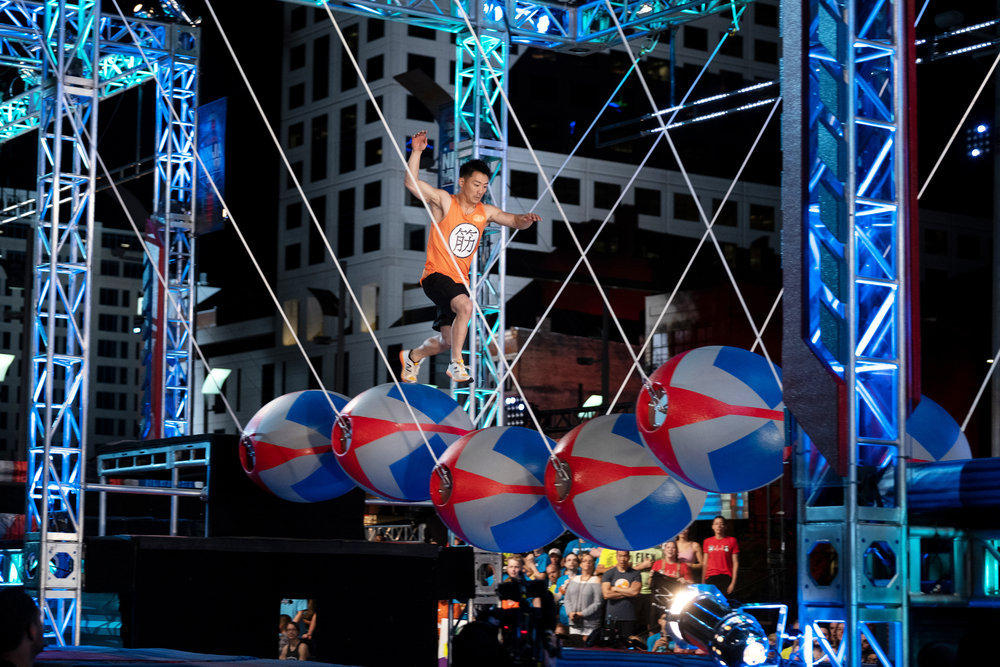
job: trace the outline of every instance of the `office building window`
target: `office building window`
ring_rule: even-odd
[[[286,207],[286,229],[294,229],[300,227],[302,223],[303,209],[301,201],[297,201],[289,204]]]
[[[118,290],[107,288],[101,288],[99,291],[99,304],[106,306],[118,306]]]
[[[382,38],[385,34],[385,21],[381,19],[366,19],[366,41],[369,42]]]
[[[308,261],[309,265],[313,265],[321,263],[326,259],[326,249],[319,231],[313,221],[309,219],[309,236]],[[317,219],[325,232],[326,228],[326,196],[319,196],[310,200],[310,204]]]
[[[301,146],[304,142],[304,125],[301,121],[290,125],[289,124],[288,131],[287,145],[289,149]]]
[[[754,60],[765,63],[774,64],[778,62],[778,43],[770,40],[754,39]]]
[[[292,163],[292,174],[286,172],[286,186],[289,190],[295,187],[295,180],[296,178],[301,184],[303,173],[303,161],[296,161]],[[291,175],[294,174],[295,179]]]
[[[374,105],[369,100],[365,102],[365,123],[368,124],[380,121]],[[379,108],[383,108],[383,100],[382,96],[376,96],[375,99]]]
[[[296,70],[306,66],[306,48],[304,44],[300,44],[290,48],[289,53],[289,70]]]
[[[339,170],[341,174],[352,171],[356,168],[357,130],[357,106],[352,104],[341,109],[340,116],[340,141]]]
[[[778,10],[777,6],[756,2],[753,6],[754,22],[755,24],[767,27],[778,28]]]
[[[291,9],[289,17],[289,27],[291,31],[300,30],[306,26],[307,17],[306,8],[302,6]]]
[[[112,276],[118,276],[120,271],[120,263],[114,260],[101,260],[100,265],[100,271],[101,275]]]
[[[429,77],[433,80],[435,79],[435,66],[436,68],[435,58],[428,56],[413,54],[407,54],[407,71],[419,70],[424,72]]]
[[[325,113],[312,119],[311,126],[310,179],[314,181],[325,179],[327,175],[327,160],[329,139],[328,134],[328,117]]]
[[[296,243],[285,246],[285,255],[284,260],[285,270],[294,270],[300,268],[301,264],[301,244]]]
[[[661,216],[661,194],[659,190],[646,188],[637,187],[635,190],[635,203],[637,213],[644,215],[657,216]]]
[[[708,47],[708,34],[706,29],[688,24],[684,26],[683,30],[684,34],[683,39],[683,44],[685,48],[706,51]]]
[[[338,205],[337,232],[338,236],[337,248],[338,256],[342,258],[354,255],[355,229],[355,188],[348,188],[339,192]]]
[[[409,223],[404,223],[404,249],[408,250],[425,251],[425,226]]]
[[[363,190],[363,209],[367,210],[378,207],[381,203],[382,185],[381,181],[374,181],[365,184]]]
[[[553,183],[553,190],[560,203],[564,205],[579,205],[581,200],[580,190],[581,183],[579,179],[572,178],[560,177]]]
[[[434,29],[413,25],[408,25],[407,32],[408,36],[431,40],[436,40],[437,33]]]
[[[613,207],[621,192],[621,188],[619,184],[615,183],[607,183],[598,181],[594,183],[594,205],[596,208],[609,209]]]
[[[407,95],[406,106],[406,116],[408,119],[428,122],[433,122],[435,119],[433,115],[422,102],[412,95]]]
[[[730,198],[722,209],[718,214],[715,221],[715,225],[735,227],[738,225],[738,207],[737,203]],[[717,211],[722,203],[722,199],[713,199],[712,208],[712,212],[705,212],[708,216],[716,215],[715,211]]]
[[[363,229],[362,251],[367,253],[376,251],[380,249],[380,225],[377,224],[368,226]]]
[[[676,219],[692,221],[700,221],[698,209],[694,200],[688,193],[674,193],[673,200],[674,213],[673,216]]]
[[[356,72],[350,58],[344,57],[341,60],[341,91],[345,91],[350,90],[356,87],[358,83]],[[353,54],[357,55],[358,51],[359,31],[359,26],[357,23],[343,28],[343,33],[349,49]]]
[[[510,192],[512,196],[533,199],[538,197],[538,180],[537,176],[534,172],[530,172],[515,170],[510,170]]]
[[[313,44],[312,92],[313,102],[326,98],[329,93],[330,65],[330,35],[322,35],[315,40]]]
[[[381,137],[378,137],[365,142],[364,151],[364,163],[366,167],[376,165],[382,163],[382,141]]]
[[[293,109],[301,107],[305,102],[305,83],[296,83],[288,87],[288,105],[289,109]]]
[[[378,55],[367,59],[366,64],[365,71],[368,82],[374,82],[384,77],[384,59],[383,55]]]
[[[720,48],[719,53],[722,55],[738,58],[743,58],[743,36],[734,34],[727,37]]]
[[[771,206],[751,203],[749,208],[750,226],[751,229],[765,231],[775,231],[775,208]]]

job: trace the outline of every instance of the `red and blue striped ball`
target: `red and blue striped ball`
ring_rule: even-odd
[[[784,445],[784,407],[780,385],[765,358],[746,350],[728,346],[711,346],[693,349],[673,357],[650,376],[650,384],[641,390],[635,407],[640,436],[663,467],[685,483],[715,493],[742,492],[766,485],[781,475]]]
[[[497,552],[524,552],[546,545],[563,533],[564,529],[546,497],[543,483],[546,462],[555,443],[536,431],[514,426],[480,429],[455,441],[445,452],[430,479],[431,498],[442,521],[457,535],[468,543],[485,550]]]
[[[956,421],[943,407],[926,396],[922,396],[919,403],[906,422],[906,446],[911,459],[918,462],[964,460],[972,458],[969,442]]]
[[[350,399],[337,393],[309,390],[286,394],[269,402],[256,413],[244,428],[239,447],[239,456],[243,469],[253,481],[275,496],[294,502],[319,502],[337,497],[356,487],[353,481],[347,477],[335,459],[330,443],[336,413],[331,404],[341,411]]]
[[[677,481],[666,473],[642,442],[638,432],[635,414],[602,415],[577,426],[559,440],[554,459],[548,462],[545,477],[546,494],[560,520],[575,534],[610,549],[623,550],[638,550],[661,544],[681,531],[697,518],[707,497],[705,492]]]
[[[435,457],[440,457],[451,443],[474,429],[471,419],[453,398],[441,390],[427,385],[386,383],[369,389],[355,397],[348,403],[334,427],[332,439],[334,452],[341,467],[356,484],[373,494],[389,500],[415,502],[429,499],[428,484]],[[413,410],[412,415],[404,400],[404,396]],[[435,456],[427,449],[428,442]]]

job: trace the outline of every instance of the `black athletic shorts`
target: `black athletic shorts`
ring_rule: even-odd
[[[456,315],[451,306],[451,300],[455,297],[461,295],[468,295],[468,291],[463,284],[455,282],[451,277],[436,272],[428,275],[420,282],[425,293],[436,306],[436,316],[432,326],[435,331],[440,331],[443,326],[450,326],[454,320]]]

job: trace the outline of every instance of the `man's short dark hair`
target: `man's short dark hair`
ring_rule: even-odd
[[[39,622],[39,611],[32,598],[19,587],[2,587],[0,591],[0,654],[12,651],[17,648],[28,634],[29,630],[33,623]]]
[[[478,172],[483,174],[489,178],[491,174],[490,168],[483,160],[474,159],[462,164],[459,171],[459,178],[468,178],[474,173]]]

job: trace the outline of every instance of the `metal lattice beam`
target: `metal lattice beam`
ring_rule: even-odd
[[[36,591],[47,634],[59,644],[78,643],[82,572],[83,515],[89,385],[89,343],[94,195],[96,176],[96,138],[100,67],[98,31],[100,8],[96,0],[48,0],[41,21],[41,77],[45,83],[39,107],[38,162],[38,202],[34,260],[31,393],[29,414],[28,471],[26,524],[27,584]],[[60,194],[63,185],[71,186],[70,202],[62,203]]]
[[[786,404],[802,426],[796,457],[796,481],[799,488],[799,617],[805,636],[804,657],[812,665],[812,646],[819,646],[832,664],[860,665],[862,643],[869,645],[882,665],[907,665],[907,583],[904,432],[911,395],[910,332],[910,232],[916,225],[909,143],[913,53],[912,20],[906,0],[824,0],[781,5],[786,58],[783,73],[785,161],[784,209],[801,213],[785,220],[785,293],[793,307],[786,310],[784,369]],[[863,492],[865,470],[880,464],[898,479],[893,506],[876,506]],[[836,651],[820,634],[820,622],[844,622],[845,638]]]

